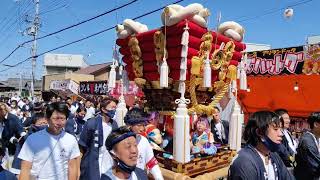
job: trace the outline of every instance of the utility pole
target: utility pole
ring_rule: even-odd
[[[28,28],[28,35],[32,36],[33,38],[33,42],[31,51],[32,53],[32,73],[31,90],[31,97],[34,97],[34,92],[35,74],[36,63],[37,57],[36,58],[37,46],[37,42],[36,37],[37,39],[38,31],[40,26],[39,9],[39,0],[34,0],[35,4],[35,16],[32,24],[31,27]]]
[[[19,76],[19,96],[22,96],[22,74],[20,71]]]

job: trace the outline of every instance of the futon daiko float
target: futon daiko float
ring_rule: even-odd
[[[173,158],[169,158],[159,153],[158,160],[161,166],[168,170],[178,173],[193,177],[225,167],[229,165],[232,158],[232,151],[228,148],[220,147],[216,155],[198,158],[190,156],[190,118],[195,114],[204,114],[211,116],[215,111],[214,107],[229,90],[232,86],[236,86],[237,73],[241,75],[243,72],[239,73],[238,63],[240,64],[246,46],[242,42],[244,34],[244,30],[242,26],[232,21],[220,23],[215,31],[208,29],[208,20],[210,12],[200,4],[195,3],[185,7],[175,4],[167,6],[163,11],[161,15],[162,27],[151,30],[145,25],[130,19],[127,19],[117,26],[117,32],[118,38],[116,42],[122,55],[122,59],[126,64],[125,69],[130,80],[135,81],[138,86],[142,87],[146,97],[146,109],[149,111],[157,111],[166,116],[172,117],[173,142]]]

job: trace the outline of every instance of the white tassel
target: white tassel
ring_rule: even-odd
[[[184,81],[180,81],[179,84],[178,91],[181,95],[182,96],[184,97],[185,92],[186,88],[185,83]]]
[[[181,59],[180,68],[180,69],[185,70],[187,70],[187,58],[182,57]]]
[[[188,30],[189,30],[188,24],[186,21],[186,27],[184,28],[184,32],[181,39],[182,50],[181,51],[181,55],[180,72],[180,76],[179,80],[181,81],[185,81],[186,80],[187,66],[188,47],[189,39],[189,34]],[[180,89],[180,85],[179,88]],[[180,90],[178,91],[180,92]]]
[[[123,68],[122,64],[119,68],[119,75],[122,76]]]
[[[169,87],[168,86],[168,66],[165,58],[164,56],[163,61],[161,65],[160,72],[160,87],[165,88]]]
[[[188,103],[189,105],[190,101],[189,99],[185,99],[184,95],[185,89],[185,84],[186,83],[182,82],[181,83],[184,88],[182,90],[180,99],[176,99],[174,103],[178,104],[178,108],[176,110],[176,114],[174,117],[174,123],[173,150],[173,154],[174,160],[175,160],[180,163],[185,163],[190,162],[190,133],[189,135],[190,129],[190,121],[188,113],[187,105]]]
[[[230,87],[229,88],[229,98],[232,98],[233,96],[233,92],[234,94],[237,90],[237,81],[236,80],[232,80],[231,83]]]
[[[116,113],[115,112],[116,117],[116,121],[119,127],[123,126],[125,125],[124,120],[124,116],[125,118],[126,114],[128,111],[126,107],[126,103],[125,102],[124,97],[122,94],[119,98],[119,103],[117,104]]]
[[[186,79],[187,70],[181,69],[180,72],[180,79],[179,80],[181,81],[185,81]]]
[[[230,82],[229,90],[228,95],[229,98],[232,98],[232,90],[233,92],[232,87],[232,82]]]
[[[240,89],[243,90],[247,90],[247,78],[246,71],[245,70],[241,70],[240,76],[241,74],[240,79]]]
[[[244,118],[244,116],[241,112],[241,110],[240,106],[236,100],[235,99],[233,110],[229,124],[229,146],[231,150],[235,150],[239,151],[241,148],[241,141],[242,131],[241,131]]]
[[[205,62],[203,74],[203,87],[207,87],[208,88],[212,86],[211,81],[211,69],[210,65],[209,54],[208,54],[206,59]]]
[[[243,63],[246,63],[247,59],[247,54],[245,54],[243,59],[240,64],[241,64],[240,73],[240,89],[243,90],[247,90],[247,77],[245,68],[245,64]]]
[[[237,91],[237,82],[238,81],[234,80],[232,82],[232,91],[233,93]]]
[[[182,33],[181,45],[187,46],[189,42],[189,34],[188,30],[189,30],[188,24],[186,21],[186,26],[185,26],[183,34]]]
[[[240,74],[241,64],[240,62],[237,68],[237,78],[239,81],[240,77]]]
[[[183,58],[187,58],[188,52],[188,45],[183,45],[182,47],[181,54],[182,59]]]
[[[113,63],[111,66],[111,69],[109,73],[108,86],[109,90],[110,90],[114,88],[115,88],[116,84],[116,75],[115,66]]]

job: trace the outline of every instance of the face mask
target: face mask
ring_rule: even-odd
[[[15,105],[11,105],[12,108],[15,108],[17,106]]]
[[[102,112],[111,119],[113,119],[114,115],[115,117],[115,112],[117,111],[114,110],[107,110],[106,114],[103,110]]]
[[[79,120],[83,120],[84,118],[84,116],[77,116],[78,121]]]
[[[276,152],[279,148],[281,144],[278,144],[274,142],[267,136],[265,136],[265,137],[261,139],[262,143],[272,152]]]
[[[137,165],[131,166],[130,166],[126,164],[122,161],[120,159],[116,158],[115,160],[117,164],[118,167],[125,172],[129,174],[130,174],[135,170],[136,166]]]
[[[137,165],[131,166],[130,166],[125,163],[116,156],[113,151],[110,151],[110,153],[111,157],[115,160],[116,164],[117,167],[119,168],[123,171],[129,174],[130,174],[135,170],[136,166]]]
[[[47,128],[49,126],[47,125],[43,125],[39,126],[33,125],[34,132],[35,130],[36,132]]]

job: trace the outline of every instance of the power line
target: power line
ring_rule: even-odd
[[[3,25],[1,25],[0,32],[0,33],[4,32],[9,28],[13,26],[19,22],[20,17],[18,15],[19,9],[18,7],[16,11],[15,11],[13,16],[11,16],[11,18]],[[29,7],[31,3],[27,4],[28,5],[23,7],[24,9]],[[13,19],[13,23],[12,21]]]
[[[63,5],[57,7],[46,11],[40,12],[40,15],[46,14],[60,9],[64,8],[68,6],[67,4],[63,4]]]
[[[115,28],[117,26],[115,25],[113,26],[95,33],[85,37],[71,42],[60,46],[49,50],[39,54],[35,56],[36,58],[45,54],[62,48],[68,46],[82,41],[98,35],[102,33],[106,32]],[[186,0],[179,0],[172,3],[166,5],[162,7],[151,11],[143,14],[136,17],[132,18],[134,20],[139,19],[141,18],[149,15],[159,11],[163,9],[169,5],[172,4],[176,4],[184,1]],[[33,58],[34,57],[28,57],[28,58],[13,65],[5,65],[9,67],[8,68],[0,71],[1,72],[2,72],[6,71],[23,63]]]
[[[63,0],[63,1],[57,3],[53,3],[53,5],[47,5],[49,6],[45,8],[49,10],[41,11],[40,10],[40,15],[47,14],[47,13],[61,9],[67,6],[68,4],[67,0]],[[44,7],[43,9],[45,9]]]
[[[246,16],[242,17],[242,21],[240,17],[240,21],[239,19],[238,22],[243,22],[258,19],[256,18],[260,18],[264,16],[268,15],[284,10],[288,7],[294,7],[308,3],[314,0],[303,0],[292,4],[285,7],[278,8],[269,10],[262,14],[254,16]]]
[[[14,11],[15,7],[16,9],[17,7],[14,3],[12,7],[11,5],[11,7],[8,11],[9,13]],[[2,26],[2,23],[6,21],[7,20],[9,16],[5,16],[0,22],[0,26]]]
[[[26,14],[30,9],[28,11],[29,6],[31,5],[30,1],[24,0],[24,4],[17,4],[18,8],[16,12],[14,12],[15,16],[11,16],[11,17],[7,22],[3,21],[6,23],[2,26],[0,25],[1,28],[0,33],[4,36],[1,36],[0,40],[0,44],[6,44],[2,42],[6,42],[16,31],[13,29],[20,27],[20,30],[23,21],[23,17],[21,13]],[[14,21],[11,21],[12,20]]]
[[[98,18],[115,11],[125,7],[129,5],[134,3],[135,2],[139,0],[133,0],[127,3],[110,10],[107,11],[103,13],[88,19],[82,21],[70,26],[64,28],[54,32],[48,34],[43,36],[37,37],[36,40],[38,40],[51,36],[55,34],[60,33],[67,30],[75,27],[93,20]],[[32,42],[33,42],[33,40],[29,40],[24,42],[19,45],[3,59],[0,62],[1,63],[2,63],[6,60],[16,51],[21,47],[26,44]]]

